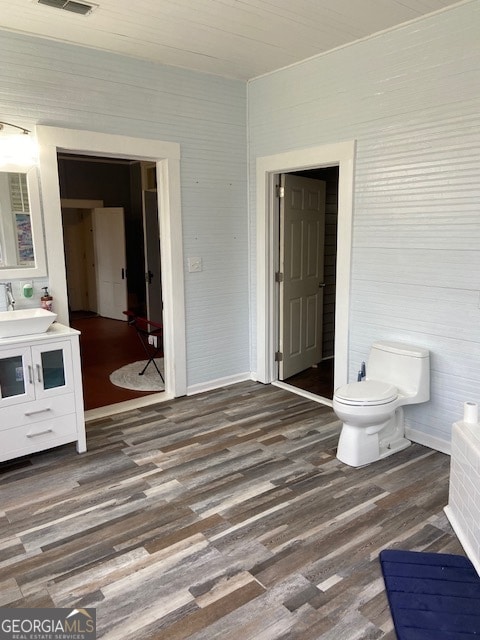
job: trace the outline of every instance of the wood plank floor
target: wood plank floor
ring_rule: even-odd
[[[248,382],[200,395],[183,398],[95,421],[88,426],[88,453],[78,456],[71,445],[0,466],[0,607],[96,607],[98,636],[112,640],[207,640],[236,638],[240,640],[343,640],[395,638],[377,555],[385,547],[463,553],[442,511],[447,501],[449,457],[417,445],[361,470],[347,467],[334,458],[340,425],[330,409],[277,388]]]

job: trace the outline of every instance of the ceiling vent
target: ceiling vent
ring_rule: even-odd
[[[37,0],[38,4],[44,5],[60,9],[77,14],[83,15],[87,15],[91,13],[98,5],[75,1],[76,0]]]

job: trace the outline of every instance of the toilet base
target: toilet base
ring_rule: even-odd
[[[341,431],[337,451],[337,457],[341,462],[354,467],[360,467],[385,458],[408,447],[412,443],[404,435],[403,411],[399,408],[389,421],[385,424],[367,428],[355,426],[344,423]]]
[[[391,443],[386,447],[380,447],[380,454],[378,459],[382,459],[400,451],[405,449],[411,445],[411,441],[405,438],[401,438]]]

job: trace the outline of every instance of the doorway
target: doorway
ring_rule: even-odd
[[[126,159],[67,154],[58,154],[58,161],[70,325],[81,332],[80,338],[85,408],[89,410],[110,404],[143,397],[155,391],[141,391],[146,384],[144,379],[131,375],[127,381],[128,389],[111,384],[110,374],[128,365],[145,359],[146,354],[135,330],[127,326],[126,310],[140,317],[146,317],[162,325],[160,238],[158,218],[156,173],[151,171],[155,164]],[[147,372],[156,391],[160,391],[163,382],[150,365]],[[157,358],[162,358],[162,345],[158,344]]]
[[[338,166],[286,173],[278,176],[282,188],[279,200],[279,243],[277,260],[282,277],[278,279],[277,295],[279,326],[279,380],[304,391],[332,400],[334,386],[336,271],[338,215]],[[298,317],[297,328],[298,337],[295,345],[289,344],[288,335],[284,339],[285,329],[283,319],[287,318],[290,324]],[[288,275],[285,263],[297,268],[298,273]],[[287,302],[284,294],[285,288],[290,291]],[[285,219],[289,220],[289,234],[285,226]],[[298,316],[303,308],[302,317]],[[288,242],[288,251],[284,248]]]
[[[334,340],[334,389],[348,381],[348,344],[351,250],[353,206],[353,189],[355,141],[333,144],[296,150],[257,158],[256,177],[257,192],[256,196],[257,210],[256,230],[257,236],[257,257],[256,264],[257,282],[256,349],[257,370],[255,375],[260,382],[285,385],[278,381],[278,369],[275,356],[278,340],[276,289],[275,274],[278,239],[275,222],[277,197],[275,187],[277,174],[338,166],[338,211],[335,301]],[[331,404],[330,400],[287,385],[289,389],[323,403]]]
[[[123,313],[127,308],[139,315],[161,323],[163,310],[161,281],[160,234],[158,216],[156,175],[151,170],[156,164],[127,159],[98,157],[70,154],[59,154],[58,164],[69,304],[69,312],[92,313],[114,319],[127,320]]]
[[[63,247],[63,238],[57,153],[68,153],[99,156],[106,158],[124,158],[155,163],[156,172],[159,189],[157,201],[159,215],[161,252],[164,257],[162,276],[165,367],[165,392],[163,399],[186,395],[186,354],[182,232],[180,196],[180,146],[176,143],[52,127],[38,126],[36,132],[40,150],[40,173],[44,210],[45,234],[47,239],[49,284],[56,301],[57,320],[67,325],[69,321],[68,301],[64,255],[59,248]],[[155,400],[155,396],[149,396],[149,403]]]

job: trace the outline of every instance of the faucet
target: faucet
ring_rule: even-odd
[[[7,304],[7,310],[12,310],[13,312],[15,305],[15,300],[13,294],[12,287],[12,283],[10,282],[2,282],[0,284],[4,286],[5,288],[5,292]]]

